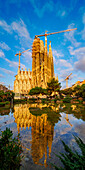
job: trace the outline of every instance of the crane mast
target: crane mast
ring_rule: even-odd
[[[28,49],[20,53],[20,50],[19,53],[15,54],[15,56],[19,55],[19,67],[18,67],[20,70],[20,57],[22,54],[23,53],[28,51],[32,49]]]
[[[67,124],[68,122],[71,127],[73,125],[69,122],[68,115],[67,113],[65,118],[67,122]]]
[[[73,74],[72,73],[65,78],[66,82],[66,88],[68,88],[68,81],[69,77]]]

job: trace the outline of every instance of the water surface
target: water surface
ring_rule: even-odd
[[[47,104],[41,104],[35,103],[37,104],[18,104],[14,105],[14,108],[2,109],[1,108],[0,115],[0,131],[2,131],[6,129],[6,127],[10,127],[10,128],[13,132],[15,137],[18,133],[20,133],[22,145],[23,147],[23,156],[22,165],[21,169],[32,169],[36,167],[36,169],[52,169],[50,162],[57,164],[57,166],[62,166],[58,158],[57,159],[54,153],[60,154],[58,153],[60,152],[64,152],[64,151],[61,140],[63,140],[69,146],[74,150],[75,147],[79,152],[79,149],[75,142],[74,137],[73,135],[78,136],[85,142],[85,106],[80,104],[74,105],[68,104],[56,105],[52,105],[50,102],[47,106]]]

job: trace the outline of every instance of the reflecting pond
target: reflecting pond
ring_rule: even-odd
[[[0,109],[0,131],[2,131],[6,129],[6,127],[10,127],[10,128],[13,132],[15,137],[18,133],[20,133],[22,145],[23,147],[23,154],[22,165],[21,169],[49,169],[53,169],[50,164],[50,162],[57,164],[57,166],[62,166],[59,160],[55,155],[54,153],[64,152],[64,151],[61,140],[63,140],[69,146],[73,149],[75,148],[80,152],[78,147],[75,142],[74,137],[73,135],[78,136],[85,142],[85,105],[79,104],[75,105],[75,104],[61,104],[52,105],[50,102],[48,105],[39,103],[33,104],[29,104],[25,103],[27,104],[17,104],[12,108],[4,108]]]

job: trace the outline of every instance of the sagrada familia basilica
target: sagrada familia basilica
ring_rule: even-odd
[[[25,95],[29,93],[27,92],[29,92],[31,88],[33,88],[37,86],[38,87],[46,88],[47,84],[47,83],[50,79],[54,77],[54,69],[53,58],[51,46],[51,42],[50,41],[49,48],[49,53],[47,50],[47,38],[45,35],[45,45],[44,47],[44,43],[41,39],[40,41],[40,38],[36,37],[35,38],[33,42],[32,49],[32,71],[28,70],[28,72],[25,68],[25,71],[21,70],[20,67],[20,60],[19,63],[18,72],[16,76],[15,75],[14,87],[14,91],[15,93],[19,93]]]

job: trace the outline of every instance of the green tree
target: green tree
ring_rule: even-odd
[[[61,93],[67,95],[71,96],[73,91],[72,90],[71,88],[67,88],[63,90],[61,90]]]
[[[84,83],[81,87],[80,91],[81,95],[81,98],[82,96],[85,101],[85,85]]]
[[[42,94],[46,94],[47,96],[47,89],[43,89],[42,87],[34,87],[36,88],[32,88],[29,93],[29,95],[37,95],[41,93]]]
[[[42,88],[40,87],[34,87],[36,88],[32,88],[29,93],[29,95],[36,95],[42,93]]]
[[[53,91],[56,96],[56,92],[58,92],[60,94],[61,83],[57,82],[59,81],[54,79],[56,78],[52,78],[47,84],[47,90],[50,95],[51,95]]]
[[[13,134],[11,130],[8,128],[6,128],[6,130],[2,132],[2,134],[0,140],[0,170],[6,170],[4,169],[15,170],[13,169],[18,170],[20,168],[21,158],[22,148],[20,140],[20,136],[18,134],[18,136],[13,138]]]
[[[6,101],[11,101],[12,97],[14,100],[14,95],[16,94],[11,91],[3,92],[5,91],[0,91],[0,100],[1,102]]]
[[[73,91],[75,95],[76,96],[78,97],[76,98],[81,97],[84,99],[85,99],[85,84],[84,84],[80,86],[78,84],[73,90]]]

